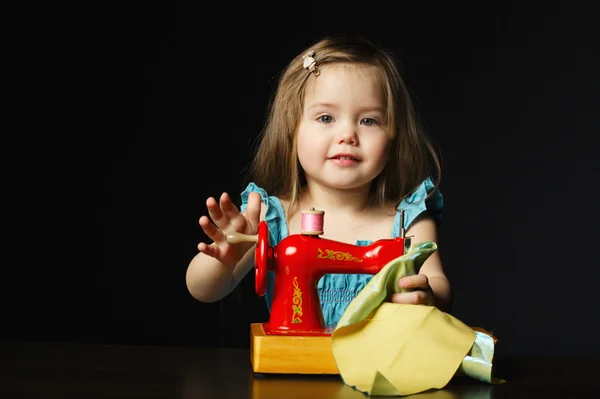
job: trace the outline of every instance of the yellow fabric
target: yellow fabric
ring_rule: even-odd
[[[391,293],[400,291],[397,282],[402,276],[416,274],[425,260],[437,249],[436,243],[428,242],[413,247],[407,254],[388,263],[351,302],[332,334],[332,349],[341,377],[345,383],[369,395],[390,396],[408,395],[434,388],[443,388],[454,375],[473,346],[476,336],[475,331],[454,317],[432,306],[395,304],[385,301]]]

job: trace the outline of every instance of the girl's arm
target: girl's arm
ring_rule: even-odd
[[[227,295],[234,289],[253,266],[255,244],[251,244],[251,246],[239,262],[233,265],[226,265],[202,252],[200,252],[193,258],[188,266],[186,276],[186,283],[189,293],[196,299],[203,302],[215,302],[223,298]],[[249,245],[247,244],[236,244],[239,245]]]
[[[215,302],[226,296],[234,289],[253,266],[255,243],[227,243],[227,235],[235,232],[252,235],[257,233],[259,220],[264,220],[264,215],[266,208],[262,202],[258,193],[250,193],[246,210],[242,214],[225,192],[220,198],[219,204],[214,198],[209,198],[206,203],[210,217],[202,216],[198,222],[205,233],[213,242],[209,245],[202,242],[198,244],[199,253],[193,258],[188,266],[186,276],[186,283],[188,290],[193,297],[204,302]]]

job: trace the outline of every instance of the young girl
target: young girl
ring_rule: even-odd
[[[251,170],[252,181],[241,194],[240,211],[226,192],[218,199],[208,198],[206,204],[210,218],[202,216],[198,223],[213,243],[198,243],[199,252],[189,263],[186,280],[190,293],[199,301],[214,302],[229,294],[253,266],[255,243],[230,244],[225,240],[229,233],[257,234],[258,221],[265,220],[270,231],[269,244],[274,246],[288,235],[300,233],[302,211],[312,207],[325,211],[325,238],[358,245],[367,245],[378,239],[399,236],[402,227],[415,243],[437,240],[436,228],[442,205],[442,197],[439,190],[440,163],[433,147],[422,131],[407,89],[391,54],[362,39],[328,38],[318,42],[292,60],[281,77]],[[398,283],[409,292],[394,294],[391,300],[397,303],[433,305],[444,311],[449,311],[451,296],[450,285],[444,273],[439,253],[435,252],[423,264],[418,275],[404,277]],[[318,289],[326,326],[335,326],[349,303],[373,276],[358,274],[328,274],[319,279]],[[269,276],[266,295],[267,305],[271,303],[273,277]],[[400,226],[399,210],[404,210],[404,226]]]

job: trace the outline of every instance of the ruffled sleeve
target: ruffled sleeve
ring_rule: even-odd
[[[431,193],[435,186],[430,177],[425,180],[414,190],[412,194],[403,200],[397,210],[404,210],[404,228],[407,229],[415,220],[420,214],[427,210],[438,226],[441,222],[443,203],[443,197],[440,191],[436,190],[428,199],[427,196]],[[393,234],[395,237],[399,235],[400,227],[400,212],[397,211],[393,227]]]
[[[276,245],[284,238],[288,235],[287,224],[285,217],[285,213],[282,205],[278,198],[273,196],[269,196],[267,192],[262,188],[251,182],[241,194],[241,212],[245,211],[247,207],[248,199],[250,193],[255,192],[259,193],[262,200],[266,207],[265,220],[267,223],[269,231],[269,245],[273,246]]]

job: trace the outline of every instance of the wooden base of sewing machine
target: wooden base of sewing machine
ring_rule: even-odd
[[[266,335],[261,323],[251,323],[251,330],[250,353],[253,371],[259,373],[294,374],[340,374],[331,348],[331,336],[300,336]]]

